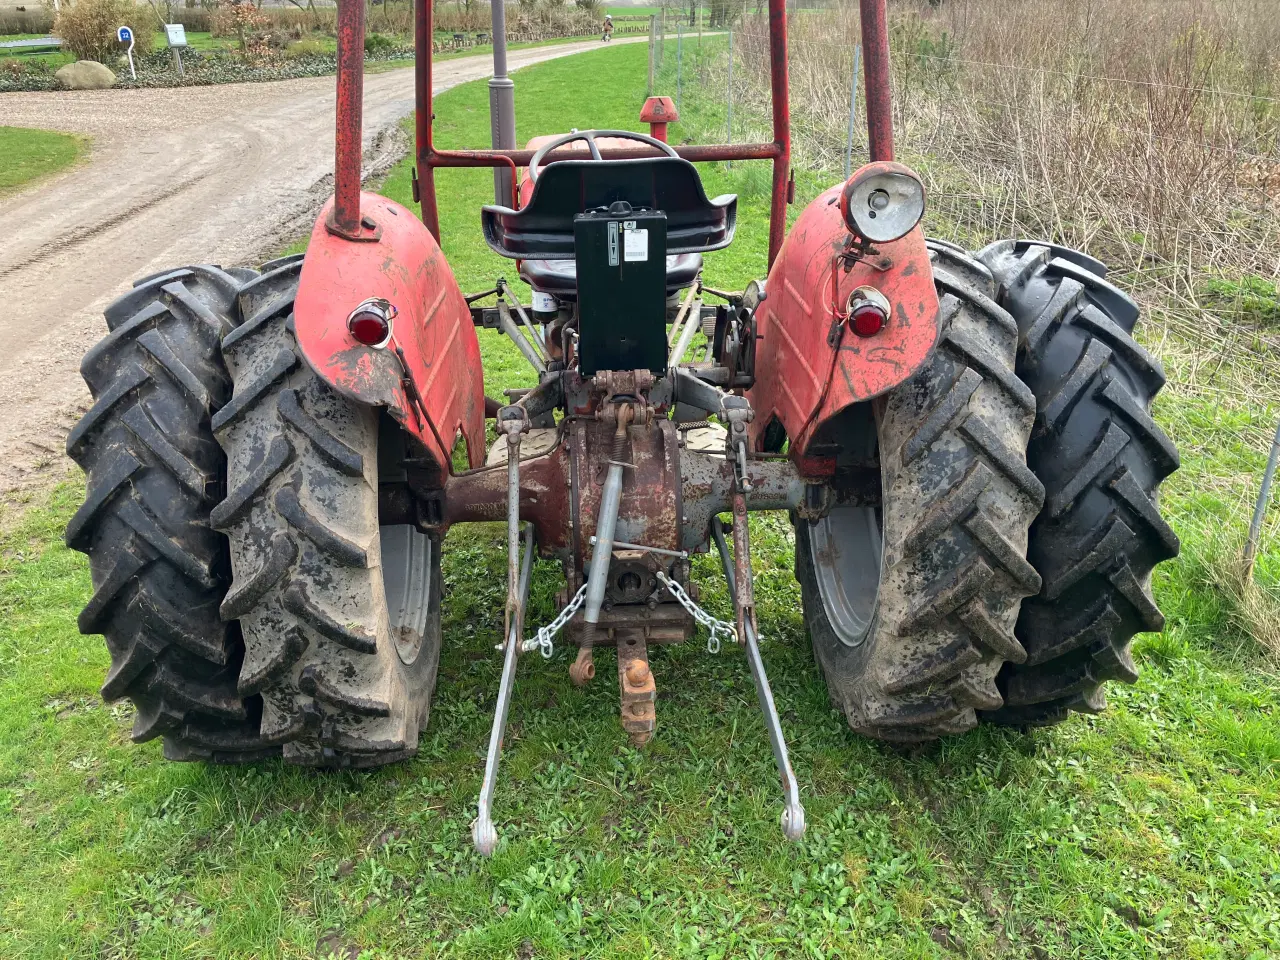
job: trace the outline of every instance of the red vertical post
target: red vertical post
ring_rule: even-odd
[[[869,152],[871,161],[894,161],[894,147],[892,118],[886,0],[860,0],[861,31],[863,44]]]
[[[788,202],[790,162],[791,154],[786,0],[769,0],[771,93],[772,97],[774,142],[777,149],[773,163],[773,172],[768,263],[771,267],[781,247],[786,229],[786,210]]]
[[[432,159],[432,107],[433,0],[415,0],[415,129],[418,188],[422,220],[438,243],[440,235]]]
[[[361,233],[360,197],[362,153],[362,112],[365,12],[364,0],[339,0],[337,23],[337,58],[335,148],[335,201],[329,224],[331,231],[343,236],[356,237]]]

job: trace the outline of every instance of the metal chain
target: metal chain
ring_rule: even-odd
[[[709,635],[706,650],[712,655],[720,652],[723,637],[737,643],[737,632],[734,624],[716,619],[696,604],[677,582],[669,578],[663,572],[658,572],[657,577],[680,604],[697,622],[708,629]]]
[[[584,584],[566,606],[549,625],[539,629],[535,636],[523,641],[521,649],[525,653],[537,648],[545,659],[550,659],[554,653],[553,638],[572,618],[581,606],[585,599],[588,585]]]

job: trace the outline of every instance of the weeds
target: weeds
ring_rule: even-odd
[[[1112,280],[1134,294],[1146,316],[1137,334],[1164,364],[1170,381],[1157,409],[1171,420],[1175,440],[1194,463],[1164,485],[1168,512],[1186,546],[1220,567],[1207,579],[1230,591],[1236,567],[1215,540],[1223,530],[1242,540],[1275,424],[1274,398],[1280,395],[1280,299],[1280,23],[1273,4],[1257,0],[1019,0],[1015,2],[890,0],[896,156],[922,173],[929,191],[926,233],[975,248],[1007,236],[1047,240],[1086,250],[1112,267]],[[857,4],[847,2],[836,12],[792,16],[789,27],[794,156],[809,184],[827,184],[843,170],[854,44],[860,41]],[[768,35],[765,19],[748,15],[734,36],[733,140],[769,140]],[[683,138],[723,139],[726,48],[707,45],[686,66]],[[1258,631],[1261,645],[1272,648],[1267,622],[1280,620],[1280,579],[1269,565],[1259,565],[1259,587],[1237,590],[1240,627]],[[853,153],[854,166],[864,162],[866,143],[860,90]],[[1280,512],[1272,509],[1263,538],[1280,537]],[[667,93],[675,81],[669,48],[660,84]]]

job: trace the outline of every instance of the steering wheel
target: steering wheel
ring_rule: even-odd
[[[625,139],[636,141],[656,148],[668,156],[678,158],[678,154],[669,144],[648,135],[626,130],[586,130],[572,132],[559,137],[539,148],[530,160],[528,167],[530,180],[536,180],[544,160],[553,151],[570,143],[584,140],[588,146],[592,160],[602,162],[603,158],[596,142],[597,137]]]

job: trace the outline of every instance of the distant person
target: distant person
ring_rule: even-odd
[[[606,15],[603,27],[602,42],[606,42],[611,40],[614,27],[613,24],[611,15]]]

